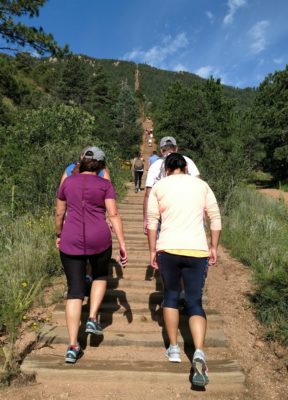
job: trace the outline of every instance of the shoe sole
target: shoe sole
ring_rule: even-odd
[[[201,359],[197,359],[193,360],[193,366],[194,374],[192,380],[193,385],[203,387],[209,383],[209,381],[208,377],[206,373],[206,367],[205,362]]]
[[[77,361],[78,360],[83,356],[84,352],[82,351],[80,351],[76,358],[77,359],[65,358],[65,363],[70,364],[75,364]]]
[[[97,331],[87,328],[85,331],[85,333],[88,333],[93,334],[99,336],[103,335],[103,332],[99,331]]]
[[[181,358],[180,357],[176,358],[172,358],[168,356],[170,355],[166,354],[164,355],[167,357],[170,362],[177,363],[181,363]]]
[[[71,364],[75,364],[77,360],[78,359],[75,359],[65,358],[65,363]]]

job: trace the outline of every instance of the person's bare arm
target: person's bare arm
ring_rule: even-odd
[[[147,235],[147,213],[148,201],[150,193],[152,188],[150,187],[146,187],[144,198],[143,205],[143,224],[144,234]]]
[[[131,166],[131,170],[134,171],[135,159],[135,157],[132,161]]]
[[[55,233],[57,237],[56,240],[56,247],[59,248],[60,241],[61,239],[60,237],[63,226],[66,210],[67,207],[66,202],[59,199],[57,199],[56,209],[55,216]]]
[[[150,264],[153,268],[158,269],[158,267],[156,259],[156,246],[157,234],[157,230],[147,229],[148,240],[150,253]]]
[[[219,207],[215,196],[213,192],[209,186],[208,187],[206,201],[205,210],[210,220],[210,232],[211,240],[209,252],[209,265],[215,265],[217,261],[217,249],[221,233],[222,226],[221,221],[221,217]]]
[[[221,233],[221,230],[211,230],[210,235],[211,233],[211,243],[209,251],[209,265],[215,265],[217,261],[217,250],[220,237]]]
[[[65,170],[61,178],[59,187],[63,184],[64,180],[68,177],[67,176],[66,170]]]
[[[125,246],[124,234],[123,229],[122,221],[118,211],[115,199],[105,199],[105,204],[109,219],[112,225],[114,231],[116,235],[118,242],[121,256],[121,260],[123,267],[127,262],[127,256]]]
[[[106,167],[104,170],[103,178],[108,180],[111,181],[110,173],[108,169]]]

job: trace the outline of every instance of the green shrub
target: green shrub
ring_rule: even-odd
[[[14,219],[1,216],[0,240],[1,264],[0,273],[0,326],[7,336],[7,344],[3,344],[2,349],[5,359],[3,368],[4,372],[10,371],[12,374],[19,367],[14,354],[14,346],[23,317],[26,311],[30,308],[38,294],[48,281],[50,276],[61,271],[59,256],[56,258],[55,241],[52,232],[54,232],[54,219],[47,211],[36,217],[31,215],[27,215]]]
[[[288,264],[287,240],[288,234],[288,210],[284,202],[275,200],[264,196],[249,188],[237,188],[231,194],[225,206],[224,215],[223,243],[231,250],[231,254],[245,264],[250,266],[253,270],[253,279],[255,283],[255,294],[251,297],[255,305],[258,318],[268,327],[267,337],[277,339],[286,345],[288,345]]]

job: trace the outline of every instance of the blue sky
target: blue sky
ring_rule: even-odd
[[[122,59],[152,65],[158,68],[177,71],[182,70],[195,73],[203,77],[215,76],[220,77],[223,83],[243,88],[249,86],[258,86],[268,73],[283,69],[288,61],[288,0],[82,0],[49,0],[40,11],[40,17],[30,21],[34,25],[43,27],[47,32],[51,32],[60,44],[69,44],[72,51],[98,58]]]

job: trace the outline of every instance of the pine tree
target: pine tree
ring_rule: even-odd
[[[26,16],[31,18],[39,16],[39,10],[46,2],[46,0],[0,0],[0,36],[6,41],[6,45],[0,47],[0,50],[3,50],[15,52],[19,52],[19,45],[22,49],[25,47],[30,47],[37,51],[37,53],[42,55],[46,53],[57,54],[62,54],[68,52],[68,47],[66,46],[61,50],[51,34],[46,34],[41,26],[39,29],[34,27],[30,27],[18,21],[19,17]]]
[[[117,141],[120,147],[121,151],[123,157],[128,158],[132,156],[139,148],[141,133],[137,121],[139,115],[137,103],[133,93],[130,87],[126,83],[122,83],[122,86],[119,95],[117,103],[114,110],[115,111],[115,115],[114,119],[117,130]]]
[[[276,180],[288,180],[288,104],[288,66],[282,71],[278,71],[273,74],[269,74],[261,84],[260,84],[253,109],[254,121],[258,122],[259,138],[263,144],[265,149],[265,156],[261,164],[266,172],[271,172]]]
[[[66,103],[71,102],[81,105],[85,104],[89,86],[88,79],[89,81],[89,67],[80,56],[71,55],[64,59],[64,67],[62,71],[62,76],[58,86],[57,87],[57,93],[60,99],[64,100]]]

